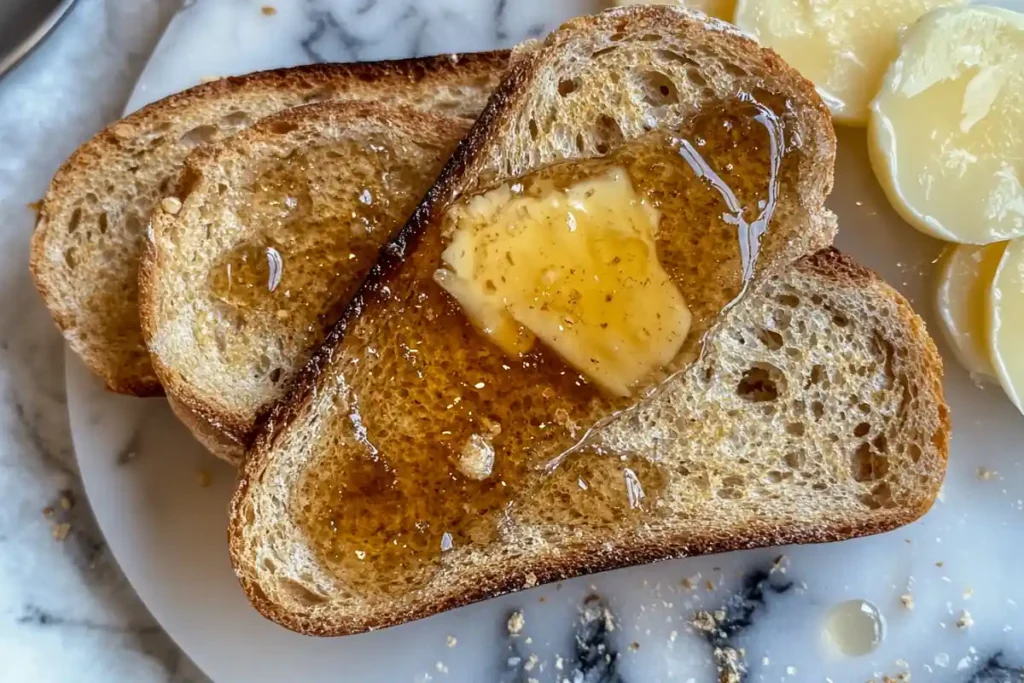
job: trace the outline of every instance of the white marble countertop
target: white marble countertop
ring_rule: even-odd
[[[187,0],[154,54],[133,96],[133,88],[160,34],[177,9],[178,0],[81,0],[54,36],[0,83],[0,682],[206,681],[154,621],[120,572],[92,518],[74,463],[67,418],[61,341],[30,282],[26,252],[34,218],[28,204],[40,197],[57,166],[75,147],[127,107],[131,109],[209,77],[313,61],[387,58],[500,47],[546,32],[564,18],[598,6],[586,0],[260,0]],[[788,604],[743,642],[754,652],[752,680],[809,680],[788,664],[791,650],[815,658],[809,639],[819,636],[818,614],[839,600],[868,595],[892,618],[884,674],[912,668],[914,680],[1008,683],[1024,681],[1024,657],[1018,635],[1024,619],[1014,600],[1024,600],[1024,589],[1017,580],[1024,537],[1024,468],[1015,458],[961,459],[952,461],[945,499],[924,521],[890,535],[829,548],[799,548],[770,575],[772,553],[748,554],[721,564],[743,574],[737,597],[724,603],[739,632],[766,601]],[[926,294],[918,273],[927,268],[935,245],[913,234],[871,236],[881,241],[910,240],[922,246],[919,262],[872,262],[854,227],[840,236],[840,246],[867,261],[921,307]],[[950,393],[953,415],[984,415],[971,423],[959,423],[954,447],[983,437],[991,422],[1020,419],[1003,401],[972,390]],[[840,155],[838,176],[854,187],[840,213],[868,224],[876,217],[861,210],[861,197],[878,193],[862,159]],[[647,647],[634,657],[646,657],[652,671],[671,658]],[[863,147],[862,132],[844,131],[839,136],[849,150]],[[968,607],[977,625],[967,629],[956,627]],[[969,385],[956,366],[949,368],[958,389]],[[985,464],[999,468],[990,478],[976,475]],[[690,569],[719,562],[709,557],[684,566]],[[910,610],[899,598],[912,594],[918,606]],[[785,599],[772,596],[771,586],[789,594]]]

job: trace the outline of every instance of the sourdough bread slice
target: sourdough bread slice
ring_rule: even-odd
[[[886,531],[915,520],[931,507],[943,480],[949,443],[949,420],[941,389],[941,359],[922,322],[902,297],[872,273],[830,249],[804,258],[744,300],[715,332],[704,357],[643,406],[600,431],[593,452],[563,461],[554,473],[533,483],[504,521],[499,538],[483,545],[457,544],[415,584],[348,578],[326,563],[301,525],[302,477],[315,441],[298,429],[260,443],[246,469],[233,504],[230,537],[234,567],[251,601],[262,614],[287,627],[306,634],[337,635],[385,627],[532,585],[645,562],[760,546],[833,541]],[[293,425],[312,432],[330,416],[331,395],[318,396],[315,409]],[[643,509],[630,508],[627,468],[646,493]],[[620,462],[619,452],[641,454]]]
[[[137,269],[150,212],[169,188],[186,156],[195,148],[228,137],[261,118],[287,108],[318,101],[366,99],[383,103],[399,103],[471,119],[480,111],[507,63],[507,53],[497,52],[371,63],[314,65],[256,73],[203,84],[154,103],[113,124],[80,147],[57,171],[43,200],[32,243],[30,267],[36,286],[71,348],[112,391],[143,396],[163,393],[140,334],[137,306]]]
[[[470,132],[399,236],[387,245],[367,281],[288,393],[267,417],[247,461],[233,505],[230,534],[233,565],[259,611],[288,627],[307,633],[342,634],[389,625],[544,580],[690,552],[784,540],[842,537],[829,512],[834,497],[809,488],[836,479],[835,498],[866,495],[862,484],[851,485],[847,460],[838,446],[797,437],[807,462],[823,462],[821,478],[804,486],[777,470],[778,486],[768,486],[788,512],[773,519],[752,512],[766,457],[783,449],[780,439],[755,445],[739,438],[754,413],[726,411],[700,443],[683,433],[695,410],[709,410],[718,381],[713,368],[684,371],[706,343],[703,360],[714,358],[715,329],[730,328],[737,310],[759,310],[755,297],[727,306],[743,289],[736,276],[741,261],[734,228],[722,228],[723,203],[712,193],[731,183],[749,209],[775,208],[747,292],[755,290],[799,257],[831,242],[836,221],[823,202],[831,187],[835,140],[827,110],[808,83],[782,61],[724,23],[675,8],[641,6],[570,21],[545,40],[516,49],[507,75]],[[658,178],[681,155],[683,137],[706,169],[655,187],[662,211],[656,246],[696,320],[669,385],[695,400],[659,410],[654,421],[628,422],[643,413],[609,399],[547,356],[513,361],[474,329],[433,280],[445,243],[443,214],[461,197],[571,161],[586,169],[653,141],[666,141],[653,164],[630,166],[634,183]],[[944,454],[937,395],[929,387],[926,411],[908,418],[927,423],[920,488],[905,490],[844,535],[893,526],[925,509]],[[769,109],[783,131],[769,140],[734,109],[753,101]],[[924,349],[930,343],[903,301],[888,291],[887,309]],[[580,479],[595,496],[573,516]],[[759,157],[777,147],[782,159],[770,175]],[[917,435],[901,426],[892,433],[905,450]],[[924,371],[936,372],[932,357],[913,347]],[[849,431],[839,414],[829,416],[839,440]],[[812,296],[818,276],[798,282],[802,295]],[[794,399],[814,404],[792,379]],[[730,456],[734,459],[728,479],[716,478]],[[720,384],[725,396],[734,396],[736,382]],[[665,435],[657,450],[649,448],[654,434]],[[705,507],[687,502],[694,489]],[[730,494],[736,502],[711,513]],[[755,371],[747,383],[768,382]],[[793,347],[809,363],[810,349]],[[663,389],[657,405],[676,394]],[[704,518],[684,516],[699,506]],[[862,273],[854,290],[872,278]],[[874,397],[882,404],[897,391]]]
[[[152,214],[149,240],[141,262],[139,305],[143,334],[156,373],[177,414],[212,452],[238,465],[259,414],[269,409],[319,344],[373,264],[382,245],[403,225],[471,124],[466,120],[403,107],[355,101],[323,103],[293,108],[267,118],[228,139],[193,152],[184,163],[177,186]]]

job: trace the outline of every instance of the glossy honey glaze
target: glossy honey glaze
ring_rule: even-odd
[[[603,158],[559,163],[517,180],[527,193],[534,184],[567,186],[616,166],[626,169],[636,190],[662,213],[656,241],[657,258],[679,287],[693,315],[693,325],[678,357],[630,397],[607,395],[542,346],[516,357],[506,354],[472,326],[450,296],[432,278],[445,245],[443,219],[432,222],[398,273],[372,292],[364,314],[351,325],[334,358],[341,373],[332,409],[340,412],[309,446],[319,456],[306,466],[304,480],[292,500],[292,514],[323,562],[351,589],[391,593],[421,586],[439,566],[479,545],[499,540],[510,523],[532,524],[539,538],[549,534],[564,547],[586,542],[588,533],[621,524],[623,519],[657,520],[660,500],[674,473],[650,454],[602,452],[584,439],[589,429],[630,406],[697,358],[705,331],[739,297],[755,271],[759,249],[772,248],[768,221],[794,185],[796,154],[786,154],[784,118],[773,113],[782,107],[739,100],[703,110],[674,135],[656,131],[624,144]],[[566,526],[586,531],[580,534],[564,533]]]
[[[301,335],[298,345],[302,350],[320,341],[325,328],[335,320],[376,259],[379,248],[410,213],[447,156],[446,150],[398,148],[384,140],[345,140],[296,152],[265,165],[251,184],[240,192],[235,212],[248,237],[223,254],[208,274],[208,288],[214,298],[243,318],[252,314],[261,321],[277,321],[288,336]]]

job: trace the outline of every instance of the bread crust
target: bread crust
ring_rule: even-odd
[[[110,391],[137,396],[159,396],[164,392],[152,367],[139,331],[123,320],[133,320],[136,268],[144,231],[140,226],[136,234],[123,222],[112,222],[108,229],[126,243],[127,252],[108,264],[100,253],[77,253],[78,269],[75,273],[68,262],[64,240],[74,211],[96,192],[96,184],[129,185],[147,168],[132,167],[128,158],[143,137],[158,135],[161,130],[192,129],[216,122],[226,106],[236,102],[244,112],[250,102],[256,108],[280,104],[280,108],[302,104],[305,98],[339,100],[368,99],[404,99],[413,104],[443,86],[463,86],[478,93],[466,99],[465,107],[452,113],[469,116],[475,114],[505,68],[510,54],[506,51],[491,52],[348,64],[319,64],[266,71],[204,83],[153,103],[107,127],[76,150],[57,170],[43,199],[31,243],[30,270],[36,287],[68,344]],[[108,291],[108,306],[125,308],[108,321],[109,311],[88,310],[89,294]],[[123,209],[130,203],[131,195],[116,208]]]

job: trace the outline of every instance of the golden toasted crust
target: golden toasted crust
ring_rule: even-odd
[[[69,345],[111,391],[142,396],[163,394],[139,333],[136,311],[136,271],[144,230],[151,209],[163,194],[162,184],[169,181],[192,146],[230,135],[255,120],[280,110],[313,101],[365,99],[406,103],[428,109],[440,107],[452,115],[471,117],[479,111],[508,61],[507,51],[367,63],[313,65],[248,74],[203,84],[154,103],[111,125],[79,148],[57,171],[45,195],[32,241],[30,267],[34,282]]]

